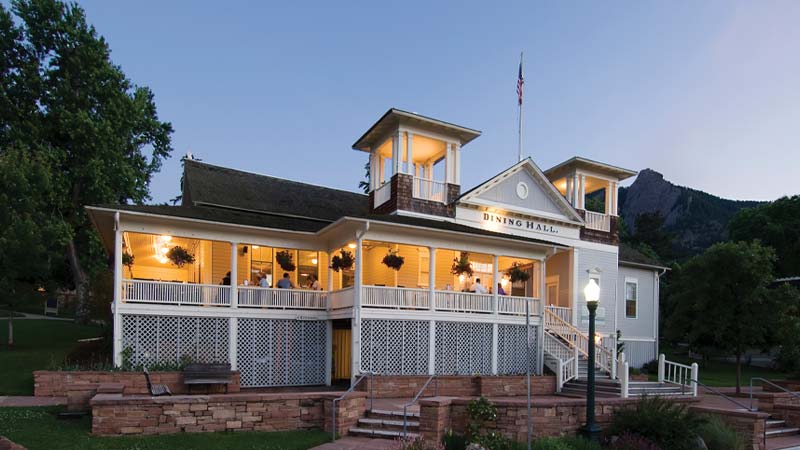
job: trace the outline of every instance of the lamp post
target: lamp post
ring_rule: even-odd
[[[584,293],[587,307],[589,311],[589,332],[587,378],[586,409],[586,423],[583,429],[583,433],[589,440],[598,441],[600,429],[595,420],[595,344],[594,340],[596,311],[599,303],[600,288],[595,279],[590,278],[589,282],[584,289]]]

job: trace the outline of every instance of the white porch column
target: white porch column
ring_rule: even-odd
[[[491,371],[492,375],[498,375],[499,342],[498,344],[499,334],[499,326],[497,322],[492,323],[492,337],[491,360]]]
[[[385,180],[384,178],[385,170],[385,158],[379,154],[378,159],[379,172],[378,175],[378,181],[376,187],[376,188],[383,184]]]
[[[611,215],[616,216],[618,215],[618,182],[614,181],[616,182],[612,182],[612,193],[611,197],[612,199],[611,203],[612,203]]]
[[[431,246],[432,247],[428,247],[429,253],[429,309],[434,312],[435,308],[435,272],[436,268],[435,263],[436,248]]]
[[[546,304],[546,257],[541,260],[540,276],[540,280],[539,284],[540,290],[539,296],[541,309],[539,314],[540,318],[538,329],[537,346],[537,374],[543,374],[544,354],[544,308]]]
[[[363,238],[357,235],[356,239],[354,279],[354,298],[352,328],[351,375],[351,383],[354,382],[361,369],[361,316],[362,294],[362,286],[363,282],[362,278],[363,268]]]
[[[450,143],[445,143],[445,183],[452,183],[452,177],[453,167],[454,163],[452,153],[452,147]]]
[[[570,204],[574,206],[573,183],[573,178],[569,176],[565,178],[566,185],[565,190],[565,196],[567,200]]]
[[[331,384],[332,373],[333,343],[333,335],[332,320],[326,320],[326,337],[325,350],[326,354],[325,359],[325,384],[330,387]]]
[[[113,357],[114,365],[118,367],[122,365],[122,322],[120,308],[122,301],[122,256],[123,232],[120,225],[120,217],[119,212],[115,212],[115,236],[114,259],[114,295],[112,307],[113,319]]]
[[[429,320],[429,350],[428,359],[429,363],[428,374],[433,376],[436,372],[436,320]]]
[[[380,165],[377,151],[373,148],[370,154],[369,165],[369,190],[371,191],[375,189],[380,186],[379,179],[379,167]]]
[[[231,370],[238,370],[238,317],[233,317],[229,319],[229,362],[231,366]]]
[[[406,173],[413,175],[413,158],[412,141],[413,135],[411,132],[407,132],[405,137],[406,141],[406,169],[407,167]]]
[[[237,268],[238,260],[238,242],[231,242],[231,273],[230,304],[232,308],[238,308],[238,266]]]
[[[402,154],[401,150],[402,142],[402,132],[397,131],[393,137],[392,146],[392,176],[396,175],[400,170],[402,162]]]
[[[613,207],[613,196],[612,192],[613,188],[613,181],[608,181],[605,194],[605,215],[612,215]]]
[[[575,208],[579,208],[578,200],[579,186],[579,177],[577,173],[572,175],[573,180],[572,181],[572,204]]]
[[[460,166],[461,168],[460,159],[460,144],[456,142],[453,146],[453,150],[455,162],[454,167],[453,184],[460,185]]]
[[[580,206],[578,207],[581,209],[585,209],[585,175],[580,175],[580,186],[579,197],[578,201]]]
[[[491,289],[493,294],[492,305],[492,311],[495,316],[499,315],[498,314],[499,304],[499,298],[498,287],[497,287],[500,282],[499,263],[499,255],[493,255],[493,279],[492,281],[493,285],[488,287],[492,288]]]

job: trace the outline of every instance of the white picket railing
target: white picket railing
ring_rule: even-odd
[[[267,288],[238,286],[238,306],[243,307],[282,309],[310,309],[321,310],[326,309],[327,292],[301,289],[275,289]]]
[[[446,183],[417,177],[414,177],[412,193],[413,197],[418,198],[445,203],[447,202],[447,187]]]
[[[693,363],[689,365],[682,364],[666,360],[664,354],[660,354],[658,360],[658,379],[659,383],[667,383],[679,385],[690,389],[693,396],[697,396],[699,371],[699,367],[697,363]]]
[[[374,201],[373,208],[376,208],[386,202],[391,198],[391,183],[386,183],[374,190],[374,196],[373,194]]]
[[[544,307],[545,309],[556,315],[564,321],[570,324],[572,323],[572,308],[553,306],[554,305],[549,305]]]
[[[610,232],[610,216],[605,214],[586,210],[585,213],[585,224],[587,229],[597,230],[606,232]]]
[[[425,289],[398,288],[394,287],[373,286],[364,286],[362,293],[362,307],[386,308],[410,310],[429,309],[430,305],[429,298],[429,290]]]
[[[192,284],[188,283],[133,280],[122,280],[122,301],[129,303],[143,303],[200,306],[230,306],[230,286],[220,285]]]
[[[492,313],[492,302],[493,296],[486,294],[478,294],[465,292],[447,291],[435,291],[435,309],[445,311],[475,313]]]
[[[556,373],[557,381],[557,388],[559,392],[565,383],[577,377],[579,356],[576,348],[570,348],[549,332],[545,331],[544,336],[544,354],[555,361],[555,366],[547,366]]]
[[[529,313],[532,316],[537,316],[541,315],[541,302],[539,299],[519,296],[498,296],[498,314],[525,316],[526,312],[526,302],[528,303]]]
[[[612,351],[602,346],[590,341],[588,336],[569,323],[562,319],[552,311],[546,309],[544,317],[545,319],[545,328],[556,334],[576,348],[584,355],[588,355],[588,351],[589,345],[595,345],[595,365],[613,376],[615,369],[613,366],[615,362]]]
[[[344,289],[329,292],[328,297],[329,304],[331,310],[343,309],[352,307],[354,304],[354,287],[349,287]]]

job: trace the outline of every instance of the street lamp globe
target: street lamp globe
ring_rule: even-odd
[[[600,292],[600,288],[595,279],[591,278],[587,284],[584,289],[584,293],[587,303],[594,303],[596,304],[599,300]]]

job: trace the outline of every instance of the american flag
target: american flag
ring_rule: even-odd
[[[518,103],[521,107],[523,100],[523,93],[524,79],[523,74],[522,57],[520,61],[519,68],[517,86],[516,90],[518,95]]]

